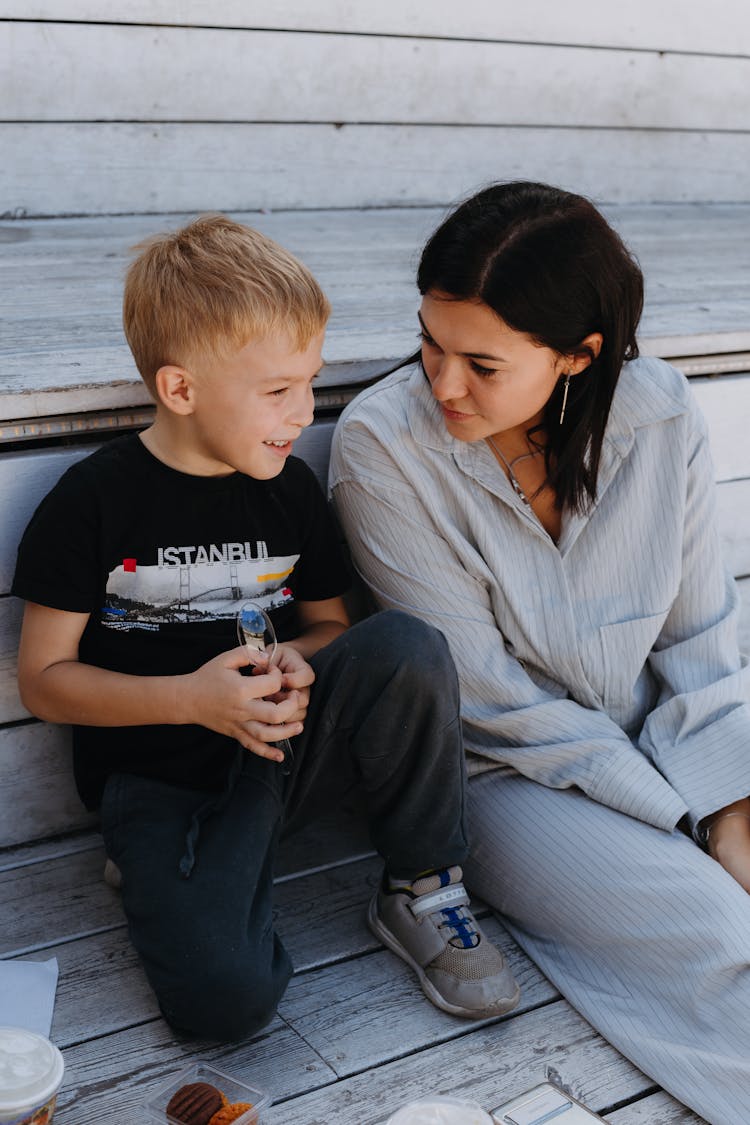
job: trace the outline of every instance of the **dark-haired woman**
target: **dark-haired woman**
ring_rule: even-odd
[[[474,852],[465,868],[469,885],[503,914],[520,944],[587,1019],[644,1071],[715,1125],[747,1125],[750,1099],[750,685],[737,644],[737,594],[722,565],[706,427],[682,375],[660,360],[638,358],[635,334],[642,306],[642,276],[618,236],[586,199],[542,185],[520,183],[493,186],[458,207],[428,241],[419,267],[421,355],[360,396],[347,411],[337,431],[331,469],[334,498],[358,567],[381,605],[403,608],[438,626],[449,640],[461,681],[466,745],[474,777],[468,787]]]

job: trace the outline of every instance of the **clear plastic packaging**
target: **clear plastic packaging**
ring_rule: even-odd
[[[148,1114],[147,1120],[162,1125],[179,1125],[178,1119],[167,1115],[167,1107],[173,1097],[182,1087],[194,1083],[208,1083],[222,1093],[229,1104],[248,1103],[253,1106],[234,1120],[231,1125],[255,1125],[262,1120],[262,1113],[271,1103],[270,1095],[258,1088],[241,1081],[206,1063],[196,1063],[185,1069],[174,1078],[145,1103],[145,1108]]]

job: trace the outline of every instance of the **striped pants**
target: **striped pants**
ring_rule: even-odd
[[[750,1120],[750,897],[722,868],[681,832],[667,833],[594,802],[575,789],[556,790],[504,771],[485,773],[469,781],[471,855],[464,865],[467,885],[503,915],[512,935],[565,997],[609,1042],[653,1079],[713,1125],[746,1125]]]

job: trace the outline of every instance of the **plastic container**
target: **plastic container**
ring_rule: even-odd
[[[176,1092],[182,1087],[191,1083],[204,1082],[216,1087],[227,1099],[229,1103],[251,1103],[252,1108],[236,1118],[232,1125],[253,1125],[262,1120],[262,1111],[272,1103],[269,1094],[205,1063],[198,1063],[190,1066],[180,1073],[144,1104],[148,1114],[147,1121],[158,1122],[162,1125],[178,1125],[178,1119],[167,1115],[167,1106]]]
[[[492,1118],[475,1102],[450,1096],[433,1096],[409,1103],[401,1107],[387,1120],[386,1125],[493,1125]]]
[[[0,1030],[0,1125],[49,1125],[53,1118],[57,1095],[63,1079],[64,1065],[61,1053],[45,1036],[21,1028],[2,1026]]]

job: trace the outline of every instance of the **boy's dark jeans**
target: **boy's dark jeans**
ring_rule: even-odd
[[[400,612],[387,611],[354,626],[311,659],[316,675],[303,733],[293,740],[294,764],[288,776],[280,766],[248,752],[229,798],[203,821],[189,878],[179,874],[191,818],[212,796],[127,774],[109,777],[100,811],[107,853],[121,868],[123,901],[131,936],[166,1019],[179,1029],[208,1038],[231,1040],[250,1035],[270,1020],[292,973],[291,960],[274,930],[272,914],[273,866],[279,838],[336,805],[359,783],[364,793],[373,842],[392,877],[408,879],[423,871],[463,862],[468,851],[464,822],[465,771],[456,674],[442,633]]]

